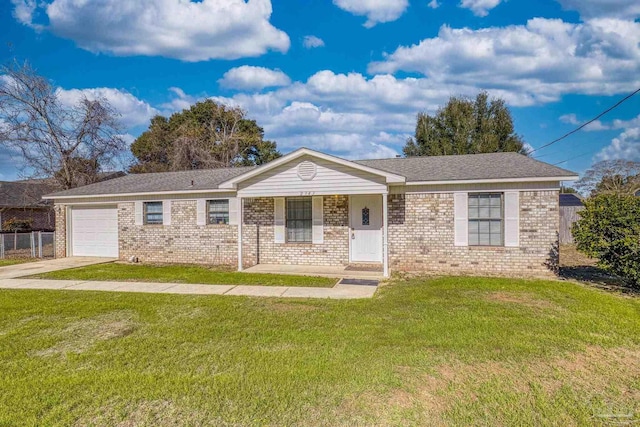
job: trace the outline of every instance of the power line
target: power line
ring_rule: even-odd
[[[578,156],[574,156],[568,159],[555,163],[551,164],[554,166],[556,166],[567,162],[571,160],[572,160],[586,156],[595,152],[601,150],[601,148],[597,148],[597,149],[586,152]]]
[[[611,107],[601,113],[592,119],[584,123],[577,128],[552,141],[537,148],[533,150],[528,154],[530,154],[547,147],[558,142],[579,131],[588,125],[594,122],[600,118],[616,108],[623,103],[635,95],[640,92],[640,88],[639,88],[623,98]]]

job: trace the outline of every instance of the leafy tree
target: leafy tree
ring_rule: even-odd
[[[630,195],[608,194],[600,194],[585,200],[585,209],[580,212],[580,219],[574,223],[572,230],[577,249],[594,258],[598,258],[598,265],[604,269],[621,277],[633,286],[640,287],[640,198]]]
[[[50,81],[36,73],[27,63],[21,64],[15,62],[0,69],[0,143],[21,153],[29,177],[53,177],[61,188],[66,189],[92,182],[103,167],[114,163],[113,159],[123,152],[126,146],[118,120],[119,116],[105,99],[91,100],[83,96],[73,106],[61,101],[58,89],[52,85]]]
[[[640,162],[619,159],[602,161],[595,164],[585,172],[582,178],[575,183],[576,188],[586,194],[596,195],[597,194],[609,194],[632,195],[640,189]]]
[[[157,116],[152,119],[150,126],[131,146],[131,150],[137,161],[129,170],[134,173],[213,168],[263,164],[280,156],[275,142],[263,140],[264,130],[253,120],[247,120],[245,110],[224,106],[211,100],[195,103],[192,107],[169,117]]]
[[[486,92],[480,92],[475,100],[462,97],[452,97],[444,107],[439,108],[434,116],[423,113],[418,114],[414,139],[410,138],[403,149],[405,156],[428,156],[458,154],[468,154],[498,152],[518,152],[527,155],[522,138],[514,132],[513,120],[504,100],[500,99],[490,99]]]

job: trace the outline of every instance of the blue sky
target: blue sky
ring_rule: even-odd
[[[73,102],[82,91],[88,97],[106,97],[121,114],[130,141],[142,132],[154,114],[168,115],[206,97],[241,107],[265,129],[266,138],[275,140],[283,153],[304,146],[350,158],[394,157],[412,133],[418,111],[433,112],[452,95],[474,96],[481,89],[506,100],[514,116],[516,130],[534,149],[576,127],[640,86],[640,2],[627,0],[333,0],[204,0],[190,3],[184,0],[98,0],[11,0],[0,5],[0,55],[4,64],[13,58],[26,59],[60,88],[63,99]],[[618,158],[640,160],[640,94],[582,132],[535,153],[542,160],[581,172],[598,160]],[[14,179],[18,175],[19,157],[0,150],[0,179]]]

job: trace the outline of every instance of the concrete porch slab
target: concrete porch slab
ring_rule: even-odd
[[[343,278],[354,279],[360,279],[379,280],[383,279],[383,273],[376,271],[361,271],[347,270],[345,266],[323,266],[301,265],[286,265],[264,264],[260,264],[246,268],[242,271],[249,273],[262,273],[277,274],[326,277],[339,279]]]

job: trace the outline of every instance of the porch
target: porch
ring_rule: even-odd
[[[250,273],[266,273],[291,275],[314,276],[349,279],[372,280],[382,280],[384,276],[382,265],[378,267],[362,267],[350,265],[348,266],[326,266],[304,265],[261,264],[258,264],[251,267],[245,268],[242,271]]]

